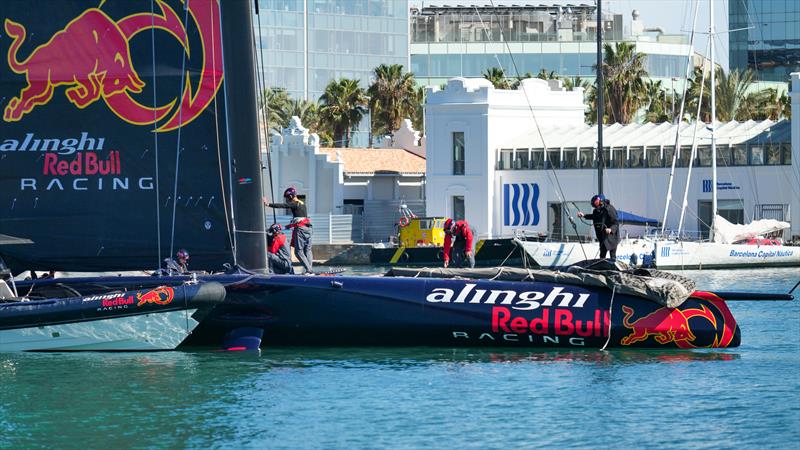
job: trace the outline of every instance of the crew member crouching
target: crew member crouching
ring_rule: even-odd
[[[449,218],[445,221],[444,228],[445,235],[444,244],[444,267],[463,267],[467,261],[470,268],[474,268],[475,262],[473,248],[473,235],[471,230],[467,221],[463,220],[457,222]]]
[[[267,233],[268,247],[268,266],[271,273],[278,274],[294,274],[289,246],[285,235],[280,224],[275,223],[271,225]]]
[[[307,209],[305,204],[297,197],[297,193],[295,187],[290,187],[285,190],[284,195],[285,203],[268,203],[267,206],[274,208],[283,208],[291,210],[293,218],[287,229],[292,229],[292,235],[291,244],[295,251],[295,255],[303,266],[307,274],[313,274],[312,265],[313,258],[312,251],[312,227],[310,219],[307,216]]]

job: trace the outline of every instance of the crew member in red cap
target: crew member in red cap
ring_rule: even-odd
[[[444,244],[444,267],[454,266],[455,267],[463,267],[464,263],[468,262],[470,268],[474,268],[475,262],[473,248],[473,235],[468,223],[466,220],[457,221],[449,218],[445,221],[444,228],[445,235]]]
[[[271,273],[278,274],[294,274],[289,246],[285,235],[280,224],[275,223],[271,225],[267,232],[268,250],[268,266]]]
[[[619,229],[616,210],[602,194],[598,194],[593,196],[590,201],[594,209],[591,214],[585,214],[579,211],[576,215],[592,220],[596,236],[599,242],[600,258],[605,259],[607,253],[610,253],[610,259],[616,259],[616,252],[619,241]]]
[[[312,265],[313,258],[312,251],[312,227],[311,222],[307,215],[306,205],[297,195],[297,190],[293,187],[288,187],[283,194],[286,203],[267,203],[267,206],[274,208],[283,208],[291,210],[293,218],[291,222],[286,228],[292,230],[292,235],[291,244],[295,251],[295,255],[304,267],[306,274],[313,274]]]

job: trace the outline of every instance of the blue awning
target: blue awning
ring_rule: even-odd
[[[655,219],[643,217],[632,213],[620,210],[617,210],[618,217],[617,217],[620,224],[632,225],[647,226],[652,226],[657,227],[661,225],[659,221]]]

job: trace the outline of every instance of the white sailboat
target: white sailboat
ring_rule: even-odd
[[[710,84],[712,88],[710,94],[711,122],[709,128],[711,140],[711,158],[712,178],[711,182],[712,204],[712,223],[709,230],[710,237],[708,241],[655,240],[655,258],[657,267],[664,269],[741,268],[787,266],[800,266],[800,247],[783,246],[780,240],[767,239],[763,237],[790,227],[790,223],[773,220],[758,220],[745,225],[732,224],[718,214],[717,153],[715,135],[716,121],[715,84],[715,60],[713,38],[715,34],[714,23],[713,0],[709,0],[710,25],[709,29],[710,67]],[[693,145],[678,230],[680,236],[687,205],[687,195],[692,166],[695,157],[696,145]],[[665,220],[671,194],[672,179],[675,167],[673,163],[665,210]]]

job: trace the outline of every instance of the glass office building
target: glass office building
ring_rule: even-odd
[[[408,69],[408,0],[258,0],[260,15],[254,17],[257,51],[263,51],[265,65],[263,73],[267,86],[284,88],[294,97],[317,101],[330,80],[345,77],[359,79],[363,88],[368,87],[373,69],[380,64],[401,64]]]
[[[748,68],[754,69],[758,80],[784,82],[788,83],[791,72],[800,72],[800,0],[730,0],[729,5],[729,28],[733,30],[749,28],[741,31],[732,31],[729,35],[729,64],[731,69],[737,68],[741,70]]]
[[[411,9],[411,67],[419,82],[430,85],[440,84],[453,77],[481,77],[488,68],[501,67],[508,76],[523,75],[528,72],[535,75],[543,69],[547,72],[554,72],[563,77],[579,76],[592,81],[594,77],[593,67],[596,62],[596,6],[587,4],[573,5],[516,4],[492,6],[484,4],[468,6],[429,6]],[[665,84],[669,89],[673,77],[682,79],[685,75],[687,52],[691,51],[688,36],[664,33],[660,28],[646,28],[635,10],[630,32],[624,33],[622,14],[604,12],[602,22],[604,42],[613,43],[623,41],[636,43],[637,50],[646,54],[646,68],[652,78],[668,80]],[[692,51],[697,66],[703,60]]]

